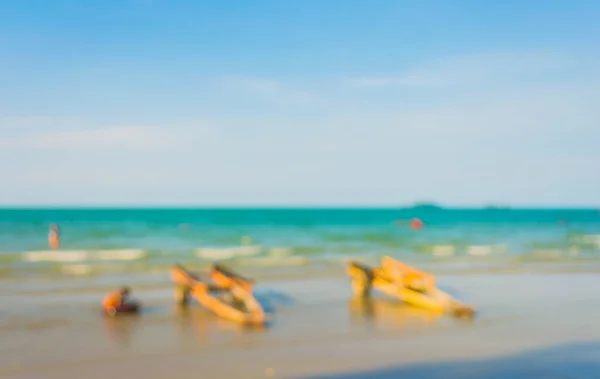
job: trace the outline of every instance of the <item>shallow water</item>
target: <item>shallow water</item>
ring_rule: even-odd
[[[419,265],[467,268],[519,267],[524,264],[547,262],[562,265],[574,262],[600,262],[600,211],[593,209],[447,209],[432,207],[389,209],[6,209],[0,210],[0,276],[8,277],[39,276],[65,277],[122,274],[134,272],[161,272],[176,262],[195,265],[207,264],[214,261],[224,261],[236,266],[255,267],[293,267],[338,264],[350,258],[374,262],[384,253]],[[62,245],[59,251],[50,251],[47,246],[48,225],[55,222],[61,227]],[[413,217],[423,220],[423,230],[411,230],[409,222]]]

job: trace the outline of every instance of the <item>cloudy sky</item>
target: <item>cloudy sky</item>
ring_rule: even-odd
[[[402,205],[425,200],[459,207],[495,203],[529,206],[600,206],[600,22],[599,1],[530,1],[502,3],[489,1],[278,0],[234,1],[132,0],[10,0],[0,2],[0,201],[4,205],[267,205]]]

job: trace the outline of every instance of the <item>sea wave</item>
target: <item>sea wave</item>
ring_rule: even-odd
[[[503,244],[496,245],[492,244],[472,245],[459,243],[461,244],[433,244],[429,245],[427,244],[415,246],[414,250],[417,252],[424,253],[439,257],[444,257],[464,255],[475,256],[483,256],[501,254],[508,252],[508,246]]]
[[[94,270],[94,266],[87,264],[75,264],[73,265],[64,265],[60,267],[61,273],[68,275],[79,276],[86,276],[92,274]]]
[[[552,264],[587,262],[600,261],[600,235],[580,233],[522,243],[481,243],[476,239],[457,238],[438,241],[423,236],[402,248],[391,248],[382,244],[373,244],[362,241],[335,243],[323,243],[316,240],[298,238],[287,246],[284,239],[271,240],[264,244],[254,243],[249,237],[240,239],[228,246],[217,243],[213,246],[200,244],[188,245],[181,244],[156,246],[146,240],[146,248],[112,248],[106,245],[90,249],[48,250],[0,253],[0,276],[33,276],[47,272],[52,275],[79,276],[137,272],[162,272],[176,263],[200,266],[222,261],[233,265],[262,267],[340,265],[350,259],[363,261],[369,264],[378,264],[380,255],[389,255],[410,264],[437,267],[450,264],[475,267],[482,264],[499,265],[505,267],[512,267],[537,262]],[[520,245],[524,249],[515,251]],[[495,242],[503,239],[495,238]]]
[[[285,256],[281,257],[258,257],[251,259],[242,258],[235,261],[236,265],[247,266],[273,267],[292,266],[296,266],[307,265],[311,264],[311,260],[306,257],[300,256]]]
[[[600,234],[584,234],[580,235],[577,235],[573,236],[573,241],[580,244],[585,245],[590,245],[599,249],[600,249]]]
[[[145,258],[147,255],[146,251],[141,249],[114,249],[110,250],[64,250],[34,251],[23,253],[23,260],[29,262],[76,262],[99,261],[133,261]]]
[[[483,256],[495,254],[501,254],[507,252],[509,246],[503,245],[471,245],[467,247],[467,254],[474,256]]]
[[[196,256],[199,258],[213,261],[220,260],[225,260],[232,259],[238,257],[245,257],[252,256],[260,254],[263,250],[262,246],[256,245],[251,245],[247,246],[238,246],[226,248],[202,248],[196,249]]]
[[[518,255],[499,254],[460,256],[433,256],[425,257],[416,255],[411,258],[404,257],[400,254],[391,255],[407,263],[435,273],[492,272],[499,270],[503,272],[529,270],[533,272],[539,269],[557,271],[576,267],[580,270],[594,270],[600,267],[600,256],[581,252],[541,249]],[[132,274],[167,275],[169,269],[177,262],[192,269],[205,269],[217,260],[199,259],[192,256],[188,259],[175,259],[168,261],[154,261],[150,259],[127,261],[101,261],[53,260],[50,264],[40,265],[35,262],[26,262],[25,265],[1,267],[0,278],[39,278],[79,277],[96,276],[110,278],[124,278]],[[381,255],[376,254],[356,256],[330,254],[321,256],[302,256],[293,254],[288,251],[275,250],[271,253],[248,256],[239,255],[225,261],[232,267],[251,267],[257,270],[277,270],[278,267],[299,268],[310,273],[312,269],[319,270],[330,267],[336,272],[350,260],[357,260],[370,265],[379,265]]]

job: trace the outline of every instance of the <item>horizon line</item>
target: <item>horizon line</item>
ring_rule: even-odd
[[[379,205],[353,204],[338,205],[340,204],[307,204],[303,205],[297,204],[273,204],[269,205],[265,204],[261,205],[237,204],[183,204],[179,205],[175,204],[162,205],[140,204],[131,205],[107,204],[88,205],[82,204],[21,204],[9,205],[0,204],[0,210],[86,210],[139,209],[218,209],[284,209],[289,210],[312,209],[400,209],[423,208],[454,209],[493,209],[497,210],[518,209],[592,210],[597,209],[600,211],[600,205],[586,205],[532,204],[528,205],[522,204],[498,204],[462,205],[458,204],[452,205],[447,205],[430,202],[418,202],[413,204],[391,204]]]

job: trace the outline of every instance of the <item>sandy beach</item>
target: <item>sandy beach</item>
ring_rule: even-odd
[[[173,305],[171,286],[142,289],[133,294],[145,304],[143,315],[106,320],[97,309],[105,289],[39,292],[2,293],[0,375],[10,378],[86,378],[127,377],[137,374],[147,378],[183,378],[199,376],[210,378],[393,378],[405,377],[434,378],[592,378],[600,374],[600,329],[595,322],[600,316],[597,292],[600,282],[596,274],[565,274],[460,275],[439,277],[442,287],[464,300],[477,306],[480,315],[473,321],[459,321],[407,306],[382,296],[366,301],[352,300],[348,281],[342,274],[328,277],[272,280],[261,283],[256,290],[259,299],[274,316],[272,324],[262,329],[244,328],[216,317],[196,305],[184,312]]]
[[[600,379],[600,1],[336,1],[0,0],[0,379]]]

